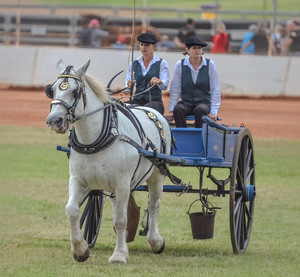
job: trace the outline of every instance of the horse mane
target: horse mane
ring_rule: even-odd
[[[110,103],[111,101],[110,95],[106,92],[103,86],[93,77],[87,74],[85,76],[85,80],[89,86],[92,90],[97,96],[104,104]]]

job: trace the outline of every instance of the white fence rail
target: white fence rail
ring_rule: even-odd
[[[124,51],[100,49],[101,50],[88,49],[49,47],[37,47],[23,46],[17,47],[0,45],[0,59],[1,63],[0,76],[0,84],[4,85],[38,87],[43,86],[54,81],[57,77],[56,64],[59,58],[63,59],[66,65],[70,65],[78,66],[90,59],[91,63],[88,72],[99,79],[102,84],[106,86],[110,79],[118,72],[127,69],[130,52],[125,50]],[[212,59],[216,64],[220,79],[222,95],[249,96],[300,96],[299,75],[300,61],[300,57],[275,57],[259,56],[237,55],[214,55],[207,53],[206,57]],[[172,79],[174,66],[177,61],[182,58],[181,53],[175,52],[159,52],[158,55],[168,61],[171,77]],[[124,71],[114,82],[112,87],[116,88],[120,88],[124,87],[125,74]],[[139,50],[134,53],[139,56]]]

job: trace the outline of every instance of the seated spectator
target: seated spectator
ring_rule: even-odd
[[[180,29],[178,33],[174,38],[174,42],[175,46],[183,50],[185,49],[185,41],[190,37],[196,36],[195,25],[195,21],[191,18],[190,17],[187,21],[185,26]]]
[[[207,46],[207,43],[202,41],[196,37],[191,37],[186,42],[186,52],[183,54],[187,54],[190,56],[178,61],[175,65],[174,74],[170,88],[169,114],[166,115],[166,119],[170,121],[174,119],[176,127],[187,127],[186,120],[186,115],[195,115],[195,128],[201,128],[203,123],[202,116],[206,115],[212,119],[217,121],[217,116],[221,100],[220,85],[216,67],[213,61],[203,57],[203,47]]]
[[[100,48],[101,46],[101,39],[104,38],[108,36],[108,32],[104,31],[100,29],[100,22],[96,19],[92,19],[89,23],[87,28],[83,29],[79,35],[78,40],[78,45],[82,47],[95,48]]]
[[[126,38],[124,36],[120,35],[117,40],[116,43],[115,42],[112,46],[113,49],[127,49],[128,47],[128,45],[126,43]]]
[[[170,41],[168,36],[167,35],[163,35],[162,34],[161,39],[157,44],[157,45],[156,49],[160,51],[165,51],[170,50],[174,48],[174,43],[171,41]]]
[[[213,46],[211,50],[211,53],[217,53],[221,54],[222,53],[226,53],[231,52],[230,46],[230,42],[228,34],[226,32],[226,27],[224,23],[223,22],[219,22],[216,24],[215,35],[213,36],[212,43],[213,41]]]
[[[241,48],[244,48],[243,54],[255,54],[255,48],[254,43],[252,43],[248,46],[245,48],[244,47],[253,37],[255,33],[257,30],[257,26],[255,24],[251,24],[248,28],[248,32],[244,35],[241,45]]]

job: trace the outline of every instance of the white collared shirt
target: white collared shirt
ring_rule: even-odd
[[[162,82],[162,84],[157,86],[162,90],[166,90],[169,84],[169,70],[168,65],[166,60],[162,59],[160,66],[160,76],[159,78]],[[153,54],[153,58],[150,62],[146,70],[143,60],[143,56],[142,55],[137,58],[136,61],[137,59],[140,65],[141,65],[142,71],[143,76],[145,76],[150,69],[153,64],[160,60],[160,58],[155,54]],[[127,84],[130,79],[131,81],[131,73],[132,63],[130,62],[129,66],[126,73],[125,87],[127,87]]]
[[[208,75],[209,75],[210,90],[211,98],[211,108],[210,113],[217,114],[220,106],[221,100],[221,96],[219,80],[215,64],[212,60],[210,60],[209,69]],[[181,86],[181,80],[182,72],[181,59],[175,64],[174,75],[170,87],[170,94],[169,111],[173,111],[175,106],[180,98],[182,89]],[[195,70],[189,61],[189,57],[185,58],[183,64],[189,67],[191,71],[192,78],[195,85],[200,69],[204,66],[207,66],[207,61],[202,55],[202,61],[199,67]]]

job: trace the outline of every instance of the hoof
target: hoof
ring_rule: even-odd
[[[85,255],[79,256],[73,253],[73,255],[74,259],[78,262],[83,262],[87,260],[89,258],[90,252],[89,247],[84,254]]]
[[[160,254],[164,251],[165,247],[165,240],[163,240],[163,244],[159,250],[154,252],[156,254]]]
[[[128,259],[129,259],[129,257],[127,258],[123,255],[117,254],[113,254],[108,260],[109,263],[112,264],[124,265],[126,264]]]

